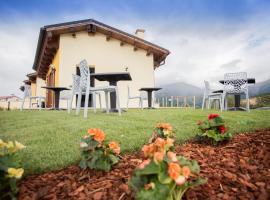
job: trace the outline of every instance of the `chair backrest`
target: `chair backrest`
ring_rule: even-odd
[[[31,86],[27,84],[25,84],[24,87],[24,98],[29,97],[31,97]]]
[[[72,87],[73,93],[78,93],[79,92],[80,82],[80,76],[73,74],[72,73],[73,82]]]
[[[237,73],[228,73],[224,74],[224,90],[229,93],[241,93],[247,90],[248,90],[247,75],[247,73],[245,72],[239,72]]]
[[[205,90],[204,93],[206,96],[210,94],[211,92],[211,90],[210,85],[208,81],[204,81],[205,86]]]
[[[79,63],[80,77],[80,82],[79,86],[82,90],[86,90],[87,86],[90,85],[90,72],[89,67],[86,60],[85,59],[83,60]]]

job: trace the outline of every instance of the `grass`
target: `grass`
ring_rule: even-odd
[[[62,168],[78,162],[80,158],[79,143],[81,137],[86,134],[88,128],[95,127],[101,128],[105,131],[107,139],[119,141],[123,152],[130,152],[140,149],[148,140],[156,123],[159,122],[167,122],[172,124],[176,134],[177,142],[180,143],[194,136],[197,130],[196,122],[201,119],[205,119],[209,113],[220,113],[225,120],[231,131],[238,132],[253,130],[257,128],[270,128],[270,111],[264,110],[253,110],[249,113],[247,112],[233,111],[221,113],[217,111],[206,111],[187,109],[170,109],[142,110],[130,109],[120,117],[115,114],[111,114],[107,115],[100,112],[94,114],[90,111],[87,119],[82,118],[82,111],[80,117],[73,114],[68,115],[66,111],[0,111],[0,138],[7,140],[16,140],[27,146],[20,154],[25,164],[26,174],[38,173]]]

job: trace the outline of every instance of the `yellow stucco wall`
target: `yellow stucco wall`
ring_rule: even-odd
[[[37,89],[36,84],[35,82],[31,82],[31,96],[36,96],[36,87]]]
[[[43,88],[40,87],[45,86],[46,86],[45,80],[41,79],[42,78],[37,77],[36,82],[36,96],[46,96],[46,90]]]
[[[55,68],[55,86],[59,86],[59,49],[57,49],[57,51],[52,62],[52,64]]]
[[[155,86],[154,78],[153,59],[153,55],[146,56],[146,51],[141,49],[134,51],[132,45],[126,44],[120,47],[120,41],[112,38],[108,41],[106,41],[106,36],[100,33],[96,33],[95,35],[90,35],[86,32],[77,32],[75,38],[70,34],[64,34],[60,36],[60,47],[61,51],[59,53],[59,85],[67,87],[72,84],[72,74],[76,74],[76,66],[82,59],[86,59],[89,65],[95,65],[95,73],[110,72],[124,72],[127,66],[132,78],[132,81],[119,81],[118,83],[121,107],[126,107],[127,99],[127,86],[130,86],[131,93],[134,97],[139,95],[139,88],[144,87],[151,87]],[[138,101],[134,100],[130,100],[130,107],[138,107]],[[95,81],[96,86],[108,85],[108,82],[100,82],[96,80]],[[103,95],[103,106],[105,105]]]

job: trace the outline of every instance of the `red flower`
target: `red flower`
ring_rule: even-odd
[[[219,131],[222,133],[220,134],[224,134],[226,131],[226,130],[225,126],[221,125],[223,126],[219,126]]]
[[[208,116],[208,120],[214,119],[215,118],[220,116],[217,114],[211,114]]]

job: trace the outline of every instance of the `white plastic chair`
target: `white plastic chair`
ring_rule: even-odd
[[[246,104],[246,110],[249,111],[250,111],[249,105],[249,101],[248,86],[247,73],[245,72],[240,72],[236,73],[228,73],[224,74],[224,88],[223,97],[223,101],[222,105],[225,105],[225,108],[223,109],[227,110],[227,105],[226,98],[228,94],[238,95],[245,94],[247,103]]]
[[[214,93],[212,89],[211,91],[210,85],[208,81],[204,81],[205,87],[203,101],[202,106],[202,110],[204,109],[204,105],[206,100],[208,100],[208,104],[207,108],[210,109],[211,107],[211,101],[214,100],[219,100],[220,108],[222,111],[222,94],[224,94],[220,92]]]
[[[78,98],[76,111],[76,115],[78,115],[80,111],[81,103],[82,93],[85,93],[84,113],[84,117],[87,118],[88,107],[88,103],[89,97],[90,92],[104,91],[105,92],[106,112],[107,113],[109,113],[109,109],[108,104],[109,103],[108,94],[111,92],[115,92],[116,94],[116,100],[118,112],[119,115],[121,115],[121,111],[120,107],[119,96],[118,87],[116,86],[111,86],[91,87],[90,84],[90,76],[91,76],[90,72],[89,67],[86,60],[84,59],[79,63],[80,75],[80,80]],[[95,96],[93,99],[95,105]]]
[[[20,109],[22,112],[24,105],[26,97],[27,98],[29,98],[29,109],[33,108],[32,107],[32,99],[36,99],[38,104],[39,110],[41,110],[41,102],[43,99],[45,103],[45,107],[46,109],[46,104],[45,97],[41,96],[30,96],[32,95],[31,92],[31,86],[27,84],[25,84],[24,87],[24,95],[22,101],[21,107]]]
[[[78,95],[79,93],[80,77],[80,76],[72,74],[73,82],[71,91],[62,91],[64,92],[68,92],[68,94],[64,94],[62,99],[68,101],[68,113],[70,113],[72,109],[72,105],[74,96]],[[100,108],[102,108],[101,100],[101,96],[99,92],[91,92],[89,93],[93,95],[92,96],[94,112],[96,112],[96,104],[94,100],[96,97],[97,94],[99,96],[99,100]],[[60,96],[60,98],[62,94],[61,92]],[[84,92],[83,94],[85,94]]]
[[[142,110],[143,108],[143,99],[141,95],[139,96],[131,96],[130,91],[129,85],[127,88],[128,89],[128,93],[127,106],[127,111],[128,109],[129,101],[133,99],[139,99],[139,108],[140,106]]]

